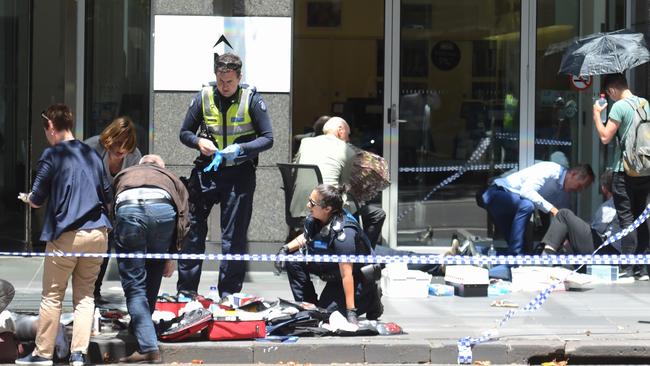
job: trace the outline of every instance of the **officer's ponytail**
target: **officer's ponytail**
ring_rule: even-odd
[[[344,194],[349,190],[347,185],[336,186],[327,184],[321,184],[314,189],[319,194],[321,202],[322,207],[332,207],[332,215],[341,214],[343,211]]]

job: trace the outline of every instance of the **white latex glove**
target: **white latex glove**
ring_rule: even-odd
[[[29,203],[29,195],[30,197],[31,193],[26,193],[20,192],[22,193],[19,193],[17,198],[23,202],[25,203]]]

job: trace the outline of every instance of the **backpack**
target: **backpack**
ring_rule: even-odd
[[[636,106],[630,99],[624,99],[634,110],[634,118],[632,122],[628,127],[623,136],[625,140],[625,147],[623,151],[623,163],[626,174],[633,177],[640,176],[650,176],[650,120],[647,112],[644,108],[648,101],[640,97],[640,102]]]

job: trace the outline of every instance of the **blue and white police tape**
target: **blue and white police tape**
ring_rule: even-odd
[[[535,145],[561,146],[572,146],[572,141],[566,140],[560,140],[548,139],[537,138],[535,141]],[[518,141],[520,137],[516,134],[510,133],[497,132],[499,133],[495,133],[495,138],[498,140],[503,140]]]
[[[518,168],[518,163],[500,163],[498,164],[476,164],[468,166],[461,165],[441,166],[417,167],[400,167],[398,171],[401,173],[424,173],[445,172],[449,172],[458,171],[465,168],[465,171],[485,171],[493,169],[496,170],[508,170]]]
[[[428,192],[422,200],[423,202],[429,200],[432,195],[438,190],[443,187],[451,183],[463,175],[471,166],[475,165],[476,161],[484,154],[488,147],[491,143],[491,137],[484,137],[479,143],[476,149],[474,150],[469,159],[458,171],[435,186]],[[398,223],[402,221],[406,216],[415,209],[416,205],[411,205],[410,207],[400,213],[397,218]]]
[[[612,256],[611,257],[619,257],[617,263],[604,263],[588,262],[580,263],[580,267],[576,268],[564,278],[557,280],[535,296],[532,300],[523,307],[521,311],[526,311],[531,312],[540,309],[547,300],[554,289],[566,280],[567,277],[576,272],[585,264],[647,264],[648,256],[640,256],[646,258],[634,258],[634,255],[622,255],[620,256]],[[472,347],[477,344],[486,342],[492,339],[498,338],[495,329],[484,333],[481,337],[476,338],[468,337],[464,337],[457,341],[458,351],[458,355],[457,359],[459,364],[468,364],[472,363]],[[608,237],[593,253],[597,253],[602,248],[622,239],[626,235],[635,230],[650,217],[650,203],[644,211],[627,227],[623,230]],[[505,323],[516,315],[517,310],[509,310],[499,322],[497,328],[501,328]],[[580,257],[595,259],[605,258],[610,256],[592,254]],[[578,256],[569,256],[573,258]],[[574,265],[579,263],[570,263]],[[636,262],[640,259],[640,263]]]
[[[14,251],[10,252],[0,252],[0,257],[67,257],[90,258],[165,259],[177,260],[238,261],[263,262],[273,262],[277,260],[292,262],[347,263],[359,263],[363,264],[376,263],[382,264],[395,263],[418,264],[471,265],[480,266],[501,264],[526,266],[545,265],[582,265],[586,264],[599,265],[650,264],[650,254],[626,255],[578,255],[528,256],[524,255],[514,256],[510,255],[488,256],[453,256],[431,255],[384,255],[380,256],[366,255],[286,254],[191,254],[146,253],[87,253],[54,251],[50,252],[27,252]]]
[[[478,171],[492,169],[500,169],[495,166],[491,166],[487,164],[475,164],[485,152],[491,143],[491,139],[489,136],[481,139],[477,147],[473,152],[468,160],[465,164],[457,166],[423,167],[406,167],[398,169],[400,173],[423,173],[456,171],[457,172],[445,179],[430,190],[420,202],[428,201],[434,193],[443,187],[450,184],[459,178],[467,171]],[[535,145],[562,146],[571,146],[573,142],[562,140],[540,139],[535,139]],[[496,133],[494,137],[498,140],[519,140],[518,136],[510,133]],[[416,206],[412,205],[400,213],[397,218],[398,223],[402,221],[409,213],[414,211]],[[519,166],[511,162],[510,164],[499,164],[504,169],[511,169]]]

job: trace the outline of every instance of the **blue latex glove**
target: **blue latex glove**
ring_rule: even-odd
[[[212,161],[207,167],[203,169],[204,172],[208,172],[211,170],[217,171],[222,161],[222,154],[218,151],[213,155],[213,159]]]
[[[241,151],[241,147],[237,144],[233,144],[228,146],[224,149],[220,151],[220,152],[222,156],[227,162],[232,163],[235,159],[236,157],[240,155]]]

